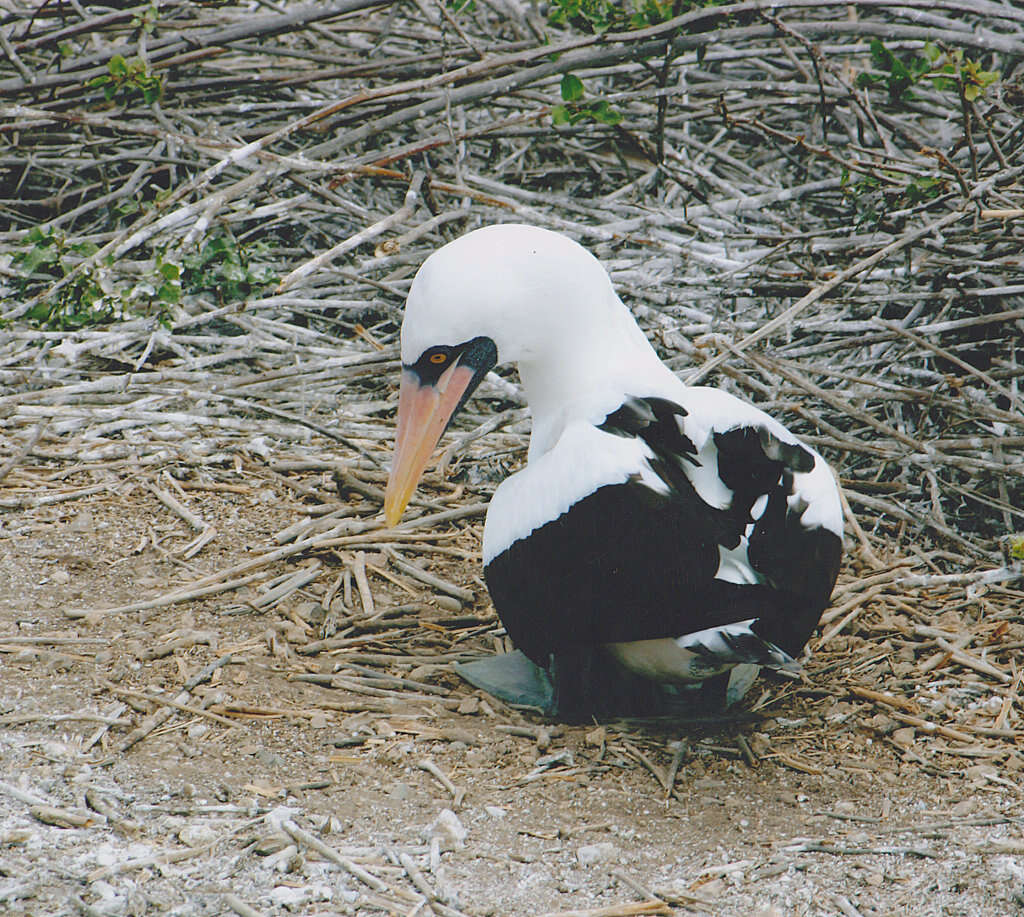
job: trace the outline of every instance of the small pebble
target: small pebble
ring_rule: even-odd
[[[975,811],[977,805],[975,799],[964,799],[954,805],[951,810],[953,815],[959,817],[968,815]]]
[[[438,594],[433,596],[433,600],[436,605],[443,610],[455,613],[462,611],[462,603],[455,597],[443,594]]]
[[[610,862],[615,859],[617,852],[615,845],[609,842],[603,842],[598,844],[588,845],[583,845],[577,849],[577,858],[581,866],[591,866],[600,863]]]
[[[911,746],[914,742],[916,735],[916,730],[912,727],[906,727],[895,730],[892,734],[892,740],[898,745],[905,747]]]
[[[178,837],[180,841],[189,847],[195,848],[205,846],[215,841],[218,836],[218,832],[208,825],[199,824],[184,826],[178,833]]]
[[[428,830],[430,838],[436,836],[443,839],[447,838],[459,847],[463,846],[468,833],[456,814],[449,809],[443,809]]]

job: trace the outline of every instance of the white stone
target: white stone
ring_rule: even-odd
[[[615,859],[617,852],[617,848],[611,842],[603,842],[591,845],[583,845],[577,849],[577,859],[581,866],[591,866],[600,863],[609,862]]]

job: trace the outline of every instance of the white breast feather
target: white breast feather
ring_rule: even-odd
[[[602,486],[625,483],[631,476],[639,475],[642,482],[659,493],[668,493],[667,485],[650,469],[648,461],[652,454],[643,440],[606,433],[587,422],[579,421],[568,425],[553,448],[531,460],[527,466],[501,483],[491,499],[486,518],[483,542],[483,561],[485,565],[515,542],[566,512],[570,507]]]

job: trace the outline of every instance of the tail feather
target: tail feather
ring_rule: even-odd
[[[676,639],[677,645],[706,661],[709,667],[736,664],[753,664],[767,667],[796,676],[802,672],[799,662],[775,644],[757,635],[751,628],[757,619],[749,620],[711,628],[685,635]]]

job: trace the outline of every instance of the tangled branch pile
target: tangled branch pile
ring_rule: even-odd
[[[308,446],[309,429],[343,439],[352,469],[372,469],[387,459],[401,302],[417,264],[442,242],[487,221],[528,221],[566,232],[593,248],[669,363],[686,377],[721,384],[778,415],[829,456],[841,473],[866,559],[928,551],[935,572],[1005,562],[1009,536],[1024,527],[1024,408],[1022,404],[1024,93],[1018,63],[1024,55],[1024,10],[987,0],[783,0],[691,8],[691,4],[553,0],[546,17],[514,0],[451,3],[345,1],[303,5],[269,3],[8,6],[0,21],[0,216],[2,477],[27,455],[51,462],[128,459],[155,466],[217,469],[237,450],[266,454]],[[523,460],[527,424],[513,375],[486,385],[449,455]],[[32,495],[15,487],[5,505],[23,505]],[[470,489],[489,490],[489,474],[476,473]]]

